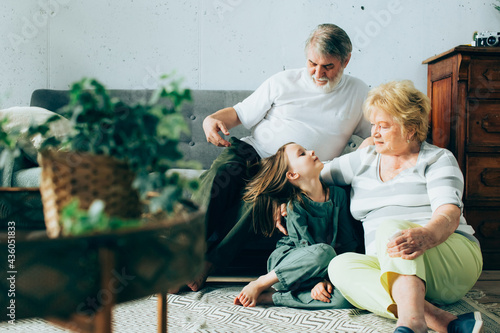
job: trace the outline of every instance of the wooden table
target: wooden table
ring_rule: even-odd
[[[203,266],[205,249],[204,232],[204,212],[200,211],[178,218],[139,229],[117,231],[98,235],[49,239],[44,234],[36,236],[19,232],[15,234],[15,261],[13,266],[2,270],[7,276],[0,277],[0,307],[5,309],[9,306],[11,299],[15,299],[15,320],[33,317],[41,317],[71,330],[82,332],[112,332],[112,310],[114,305],[155,294],[158,294],[158,332],[167,332],[167,312],[166,291],[184,284],[199,274]],[[8,235],[3,231],[0,236],[0,246],[2,253],[9,253]],[[13,286],[15,287],[15,297],[5,297]],[[3,255],[2,268],[7,262],[7,256]],[[6,279],[14,275],[15,284]],[[4,314],[2,320],[8,321]]]

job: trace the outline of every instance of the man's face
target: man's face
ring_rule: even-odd
[[[339,58],[333,56],[320,54],[313,48],[309,48],[307,55],[307,70],[315,85],[326,92],[331,92],[340,81],[343,71],[349,60],[349,58],[343,65]]]

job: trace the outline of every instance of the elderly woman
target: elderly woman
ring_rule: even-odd
[[[482,325],[480,313],[470,313],[457,317],[432,305],[453,303],[462,298],[476,282],[482,270],[482,257],[478,241],[473,235],[474,231],[466,222],[462,214],[462,205],[463,176],[453,155],[447,150],[426,143],[430,102],[426,96],[415,88],[411,81],[385,83],[370,92],[364,106],[365,115],[371,122],[372,145],[328,162],[321,175],[325,182],[352,186],[351,197],[351,211],[353,216],[362,222],[365,234],[366,255],[347,253],[334,258],[329,265],[329,277],[334,286],[355,306],[388,318],[397,318],[396,332],[427,332],[427,327],[439,332],[480,332]]]

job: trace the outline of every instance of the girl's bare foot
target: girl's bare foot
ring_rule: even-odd
[[[272,296],[276,291],[272,289],[267,289],[267,290],[261,293],[257,300],[257,304],[272,305],[274,304],[274,302],[272,298]]]
[[[250,282],[247,286],[246,285],[240,293],[234,300],[234,305],[241,305],[245,307],[253,307],[260,303],[259,300],[260,297],[267,288],[259,284],[258,280]]]
[[[274,271],[260,277],[256,280],[251,282],[246,286],[242,290],[238,296],[234,300],[234,305],[241,305],[245,307],[253,307],[259,304],[273,304],[272,298],[273,290],[266,291],[275,283],[279,281]]]
[[[196,292],[197,291],[201,290],[204,286],[208,276],[212,272],[214,268],[213,264],[207,261],[206,260],[202,273],[196,277],[193,281],[190,281],[187,285],[191,290]]]
[[[257,297],[257,298],[255,305],[249,304],[251,305],[244,305],[240,299],[242,296],[243,291],[235,298],[234,303],[236,305],[241,305],[247,307],[253,307],[256,305],[273,305],[274,303],[272,296],[276,291],[272,289],[268,289],[264,291]]]

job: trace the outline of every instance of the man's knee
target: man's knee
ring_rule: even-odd
[[[222,165],[217,168],[212,187],[211,194],[212,198],[216,197],[222,193],[230,190],[236,188],[238,192],[239,192],[244,184],[243,173],[244,175],[244,168],[241,164],[235,163],[227,163]]]

